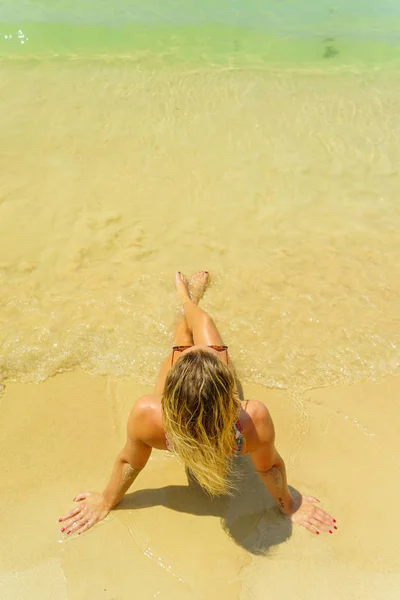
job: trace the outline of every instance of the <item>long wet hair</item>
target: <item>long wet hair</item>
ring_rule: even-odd
[[[163,423],[170,445],[202,487],[212,496],[231,492],[233,486],[229,478],[232,468],[231,457],[235,449],[234,424],[238,418],[240,410],[240,402],[235,390],[235,379],[232,370],[214,354],[202,349],[197,349],[183,355],[168,372],[162,400]]]

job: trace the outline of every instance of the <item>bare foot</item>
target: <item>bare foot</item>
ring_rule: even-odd
[[[189,289],[189,283],[186,277],[182,273],[178,271],[176,274],[176,287],[178,295],[180,302],[184,303],[189,300],[191,300]]]
[[[207,286],[208,285],[209,275],[207,271],[199,271],[192,275],[190,282],[190,286],[189,286],[191,298],[194,303],[198,304],[199,301],[203,296]]]

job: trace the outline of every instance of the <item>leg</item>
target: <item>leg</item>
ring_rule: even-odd
[[[176,278],[176,283],[178,295],[183,304],[184,313],[189,331],[191,331],[193,337],[194,345],[223,345],[222,338],[215,324],[210,316],[204,310],[200,309],[196,302],[191,297],[187,280],[181,273],[177,273]],[[192,281],[201,280],[209,275],[204,271],[198,273],[193,277]]]
[[[176,323],[174,333],[174,340],[173,344],[176,346],[186,345],[189,346],[194,344],[193,337],[191,331],[188,326],[186,319],[184,315],[179,317]]]
[[[194,345],[223,345],[222,338],[213,320],[210,315],[191,302],[187,302],[184,306],[184,312],[189,329],[191,329],[193,337]]]
[[[192,335],[192,331],[189,327],[185,315],[181,315],[176,323],[174,333],[174,345],[179,346],[191,346],[195,343]],[[208,274],[205,272],[199,272],[192,277],[188,289],[193,305],[197,305],[204,293],[208,282]],[[156,381],[154,392],[156,394],[162,394],[164,388],[166,376],[171,366],[173,356],[171,352],[163,363]]]
[[[185,316],[183,315],[179,317],[179,318],[175,326],[174,335],[174,340],[173,344],[177,346],[182,345],[189,346],[193,345],[193,338],[191,332],[188,327]],[[154,393],[158,395],[162,394],[164,389],[166,376],[171,367],[173,356],[173,352],[170,352],[162,365],[155,384]]]
[[[176,278],[176,282],[178,294],[181,300],[184,304],[184,312],[188,328],[192,332],[194,345],[208,345],[206,346],[216,345],[220,346],[224,345],[222,338],[212,318],[203,310],[199,308],[193,298],[193,293],[191,300],[189,294],[187,282],[183,274],[177,273]],[[220,356],[221,360],[232,368],[235,380],[236,387],[235,392],[239,394],[240,399],[244,399],[242,386],[237,377],[236,372],[231,360],[228,361],[228,355],[224,351]],[[196,277],[200,280],[209,274],[203,271],[198,273],[193,276],[192,281],[196,281]]]

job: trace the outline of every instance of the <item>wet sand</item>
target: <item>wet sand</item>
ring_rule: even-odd
[[[120,505],[105,521],[83,536],[69,539],[59,532],[58,516],[71,506],[75,494],[86,489],[101,490],[105,484],[115,455],[123,443],[126,417],[135,398],[148,391],[145,386],[104,377],[92,377],[79,371],[56,376],[41,384],[10,384],[2,398],[2,450],[0,459],[2,476],[0,597],[4,600],[27,599],[123,599],[133,595],[142,599],[214,599],[261,600],[272,592],[275,598],[353,598],[394,600],[398,595],[400,572],[396,515],[399,486],[398,436],[392,424],[398,419],[399,378],[387,378],[382,382],[313,390],[302,397],[295,409],[288,392],[270,391],[255,385],[245,385],[245,397],[259,398],[269,406],[277,429],[277,444],[288,465],[290,485],[304,493],[315,494],[337,518],[338,533],[318,537],[300,528],[293,528],[277,511],[245,457],[239,461],[240,483],[238,492],[232,499],[222,498],[211,501],[194,485],[188,486],[184,470],[173,455],[154,450],[150,462]],[[299,430],[299,413],[307,426]]]

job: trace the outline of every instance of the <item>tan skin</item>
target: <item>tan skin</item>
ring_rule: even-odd
[[[76,506],[59,520],[63,524],[61,532],[82,534],[107,515],[120,501],[149,459],[152,449],[167,450],[165,432],[162,424],[161,399],[167,374],[171,367],[172,353],[163,363],[152,394],[143,396],[134,405],[128,419],[126,444],[116,458],[109,482],[101,494],[89,491],[79,494],[74,500]],[[302,496],[292,497],[287,484],[285,464],[275,447],[275,430],[270,414],[264,404],[255,400],[243,401],[239,418],[242,427],[244,440],[241,454],[249,454],[255,469],[283,514],[295,524],[301,525],[316,534],[323,532],[333,533],[337,528],[335,519],[329,514],[318,506],[319,500],[311,496]],[[184,354],[201,348],[213,353],[226,364],[228,364],[226,352],[219,352],[207,346],[213,345],[222,346],[223,341],[211,317],[197,305],[208,284],[208,272],[200,271],[192,276],[190,285],[181,273],[176,273],[176,284],[178,296],[183,306],[184,313],[177,324],[175,331],[174,345],[192,346],[188,349],[174,354],[174,364]]]

